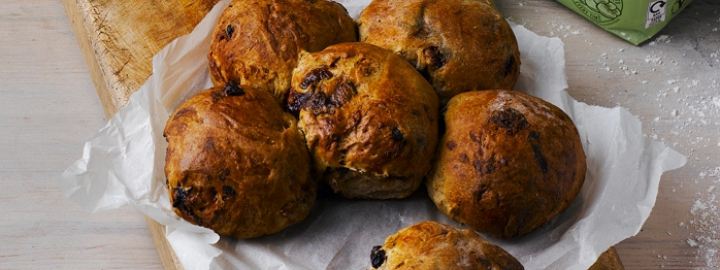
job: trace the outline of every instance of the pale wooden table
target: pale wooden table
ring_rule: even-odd
[[[94,214],[87,213],[64,198],[58,181],[60,172],[81,154],[81,143],[104,124],[103,110],[97,98],[82,56],[60,3],[52,0],[4,0],[0,6],[0,269],[157,269],[161,267],[142,215],[128,208]],[[720,30],[720,2],[713,0],[697,0],[661,34],[669,35],[669,42],[659,41],[654,45],[634,47],[603,32],[551,1],[498,1],[500,9],[512,19],[543,35],[558,36],[565,41],[568,73],[572,95],[585,102],[606,106],[622,105],[642,118],[645,130],[691,157],[688,166],[664,175],[656,208],[641,233],[617,246],[627,269],[718,269],[720,253],[713,255],[707,251],[713,246],[704,242],[702,236],[718,239],[720,223],[717,211],[718,201],[711,201],[711,194],[720,195],[720,178],[710,170],[720,166]],[[709,206],[705,209],[696,204],[694,215],[690,211],[696,201]],[[700,246],[690,247],[687,239],[696,240]],[[719,187],[709,192],[712,185]]]

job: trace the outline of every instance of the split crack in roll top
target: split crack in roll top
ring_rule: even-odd
[[[292,69],[296,66],[298,54],[302,51],[319,51],[330,45],[338,43],[356,41],[356,25],[343,6],[332,1],[322,0],[309,1],[303,0],[235,0],[225,9],[212,35],[211,47],[208,55],[211,77],[216,86],[223,86],[228,83],[233,83],[241,87],[270,91],[282,104],[289,88]]]

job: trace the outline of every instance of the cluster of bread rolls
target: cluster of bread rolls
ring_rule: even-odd
[[[319,185],[327,185],[334,192],[348,198],[379,199],[402,199],[414,193],[425,181],[429,195],[441,212],[476,231],[460,230],[432,222],[420,223],[386,239],[385,245],[372,248],[371,263],[372,269],[524,269],[510,254],[482,239],[475,231],[506,238],[527,234],[545,223],[569,206],[579,191],[585,177],[585,157],[576,128],[569,117],[558,108],[537,98],[511,90],[519,75],[520,57],[513,31],[488,0],[375,0],[363,11],[357,25],[340,4],[326,0],[234,0],[224,11],[213,33],[209,59],[213,88],[201,92],[181,104],[167,122],[164,135],[168,142],[165,170],[170,201],[177,215],[192,223],[207,227],[226,237],[251,238],[275,233],[304,219],[312,209]]]

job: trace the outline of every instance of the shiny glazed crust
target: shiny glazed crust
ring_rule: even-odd
[[[330,45],[342,42],[348,42],[357,40],[356,25],[342,5],[331,1],[321,0],[236,0],[231,3],[222,15],[213,33],[209,57],[210,72],[215,85],[222,86],[231,81],[243,87],[266,90],[274,94],[278,100],[283,100],[289,88],[292,69],[296,66],[298,53],[302,50],[311,51],[318,51]]]
[[[437,140],[438,100],[430,85],[405,61],[388,51],[372,45],[360,43],[345,43],[331,46],[320,52],[301,54],[298,67],[293,72],[292,86],[288,99],[288,110],[299,114],[299,123],[315,162],[317,174],[327,182],[334,191],[350,198],[368,198],[381,199],[406,197],[416,190],[430,168]]]
[[[387,238],[383,246],[379,248],[375,247],[371,252],[371,269],[386,270],[434,270],[438,269],[447,270],[523,270],[523,266],[511,255],[501,248],[487,242],[476,233],[468,229],[459,230],[450,226],[430,221],[426,221],[401,230]]]
[[[210,228],[221,235],[239,238],[249,238],[275,233],[305,218],[309,213],[316,197],[316,185],[310,176],[310,158],[293,116],[283,112],[270,93],[258,90],[252,91],[235,88],[215,88],[197,94],[180,105],[167,122],[164,135],[168,143],[165,171],[170,199],[176,213],[191,223]]]
[[[442,101],[446,101],[453,96],[464,91],[492,89],[512,89],[518,78],[519,72],[520,60],[517,42],[512,30],[499,12],[488,1],[466,0],[374,0],[362,13],[359,19],[360,40],[389,49],[404,58],[417,68],[432,84]]]
[[[577,195],[584,181],[586,166],[585,156],[577,130],[570,118],[557,107],[540,99],[519,92],[490,90],[467,92],[456,96],[450,100],[445,115],[446,131],[438,147],[438,159],[427,183],[429,195],[441,211],[456,221],[469,225],[479,231],[503,238],[508,238],[526,234],[547,222],[569,206]]]

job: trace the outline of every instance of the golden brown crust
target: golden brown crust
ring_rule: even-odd
[[[577,195],[583,183],[586,169],[585,156],[578,133],[571,119],[557,107],[538,98],[514,91],[489,91],[465,92],[450,99],[445,115],[446,131],[438,148],[438,159],[427,184],[430,196],[441,211],[458,222],[467,224],[479,231],[506,238],[526,234],[545,223],[569,206]]]
[[[437,139],[438,99],[430,85],[405,61],[388,51],[372,45],[360,43],[345,43],[331,46],[320,52],[301,54],[298,67],[293,72],[292,86],[288,99],[289,111],[299,112],[299,123],[315,161],[317,172],[337,192],[347,197],[374,198],[378,199],[406,197],[418,188],[423,177],[429,170]]]
[[[250,238],[278,232],[286,227],[303,219],[308,215],[315,199],[316,187],[310,176],[310,159],[295,119],[280,108],[268,92],[257,90],[252,91],[229,87],[211,89],[197,94],[180,105],[167,122],[164,135],[168,143],[165,170],[171,202],[177,214],[192,223],[210,228],[221,235],[239,238]]]
[[[449,270],[520,270],[525,269],[514,257],[501,248],[487,242],[476,233],[468,229],[459,230],[450,226],[430,221],[426,221],[401,230],[387,238],[383,246],[374,247],[371,253],[371,269],[386,270],[434,270],[438,269]]]
[[[310,51],[318,51],[335,43],[355,41],[357,37],[355,23],[341,4],[325,0],[236,0],[231,3],[222,15],[212,35],[212,41],[209,57],[210,72],[215,85],[222,86],[231,80],[242,87],[266,90],[274,94],[278,100],[283,100],[289,88],[292,69],[296,66],[298,53],[303,50]]]
[[[374,0],[362,13],[359,20],[360,40],[389,49],[407,60],[425,75],[438,93],[442,101],[446,101],[453,96],[464,91],[492,89],[512,89],[517,80],[519,73],[520,60],[517,42],[511,28],[489,1],[465,0]]]

